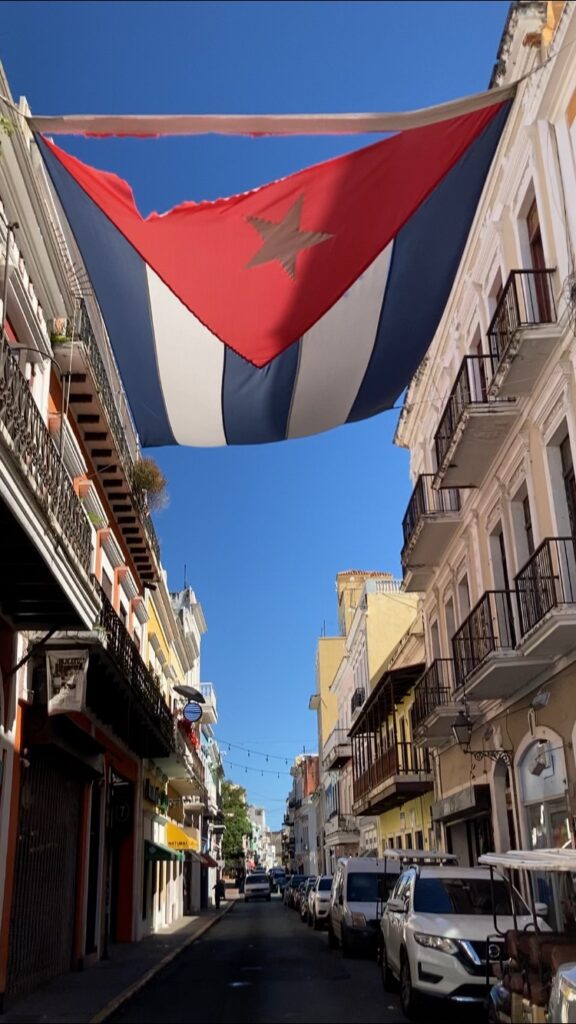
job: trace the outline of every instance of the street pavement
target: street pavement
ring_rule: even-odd
[[[200,939],[186,949],[135,996],[107,1020],[115,1022],[178,1022],[200,1021],[204,1024],[270,1024],[309,1022],[320,1024],[391,1024],[405,1021],[396,996],[384,993],[375,959],[343,958],[340,950],[329,950],[326,931],[316,932],[301,923],[297,913],[284,907],[278,896],[272,896],[272,903],[238,901],[230,913]]]

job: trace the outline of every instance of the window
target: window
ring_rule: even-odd
[[[435,620],[431,623],[430,630],[430,637],[432,661],[441,658],[440,647],[439,629],[437,620]]]
[[[523,524],[529,555],[532,555],[534,551],[534,546],[533,531],[529,499],[527,494],[522,501],[523,519]]]
[[[447,638],[450,645],[455,632],[456,632],[456,627],[453,598],[451,596],[445,605],[445,615]]]
[[[395,846],[398,850],[403,848],[402,836],[401,835],[397,835],[395,839]]]
[[[561,457],[562,473],[572,536],[576,538],[576,480],[569,436],[566,436],[560,445],[560,453]]]
[[[512,911],[510,890],[506,882],[494,880],[494,906],[492,900],[491,882],[489,878],[453,878],[419,877],[416,882],[414,900],[414,911],[418,913],[477,915],[493,916],[494,911],[498,914],[511,915]],[[515,894],[517,913],[527,914],[528,910],[518,894]]]
[[[470,611],[471,604],[470,601],[470,592],[467,574],[464,574],[458,584],[458,594],[459,612],[460,624],[466,618]]]
[[[384,884],[385,880],[385,875],[377,872],[353,872],[348,876],[347,889],[347,900],[350,902],[374,902],[378,900],[379,896],[379,880]]]
[[[101,586],[104,592],[109,601],[112,602],[113,600],[113,581],[107,573],[103,567],[102,572]]]
[[[424,843],[423,832],[420,830],[415,832],[415,849],[420,850],[424,850]]]

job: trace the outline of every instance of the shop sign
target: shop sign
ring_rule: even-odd
[[[89,658],[89,652],[84,649],[50,651],[46,656],[47,679],[48,715],[84,711],[86,704],[86,689]]]
[[[470,786],[456,793],[437,802],[432,805],[432,817],[434,822],[443,821],[454,816],[476,810],[484,810],[486,801],[482,799],[483,793],[478,793],[476,789],[482,789],[485,787],[478,787]]]

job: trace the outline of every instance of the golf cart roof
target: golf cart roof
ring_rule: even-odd
[[[397,860],[407,864],[445,864],[458,865],[458,859],[455,855],[447,853],[443,851],[431,850],[418,850],[394,848],[385,850],[382,859],[390,860]]]
[[[479,858],[479,864],[490,867],[512,870],[543,871],[554,872],[567,872],[576,873],[576,849],[570,849],[553,848],[525,851],[509,851],[505,853],[491,853],[483,855]]]

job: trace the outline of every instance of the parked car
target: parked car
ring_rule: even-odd
[[[495,876],[491,884],[490,872],[484,867],[424,866],[415,865],[402,872],[384,909],[381,922],[382,936],[381,965],[384,988],[390,990],[399,979],[401,1005],[405,1016],[415,1016],[422,995],[443,997],[457,1003],[486,1002],[487,958],[496,962],[504,951],[504,935],[509,930],[534,925],[532,915],[519,893],[508,885],[502,876]],[[543,920],[537,924],[543,930],[549,928]],[[495,929],[495,913],[500,934]]]
[[[293,907],[294,905],[294,897],[296,889],[301,882],[305,880],[305,876],[300,874],[293,874],[289,879],[284,890],[284,902],[286,906]]]
[[[254,898],[263,898],[269,901],[271,900],[270,884],[265,872],[259,872],[255,873],[251,873],[246,876],[244,887],[244,897],[246,902]]]
[[[309,876],[305,883],[299,903],[300,918],[303,923],[307,921],[308,915],[308,902],[309,894],[313,888],[316,882],[316,876]]]
[[[268,872],[268,876],[270,883],[271,892],[278,892],[280,885],[279,887],[280,880],[285,877],[284,869],[280,867],[272,867]]]
[[[301,902],[305,892],[308,876],[304,876],[304,878],[297,886],[294,891],[293,900],[293,908],[299,912],[300,910]]]
[[[353,948],[363,948],[375,952],[378,944],[379,924],[379,909],[382,905],[382,895],[386,888],[393,888],[402,867],[401,861],[376,858],[349,857],[338,861],[332,884],[328,917],[328,940],[331,947],[341,946],[344,955],[349,955]]]
[[[307,917],[308,925],[316,930],[322,927],[328,918],[330,903],[330,895],[332,883],[332,876],[324,875],[318,877],[313,887],[309,890],[308,897],[308,912]]]

